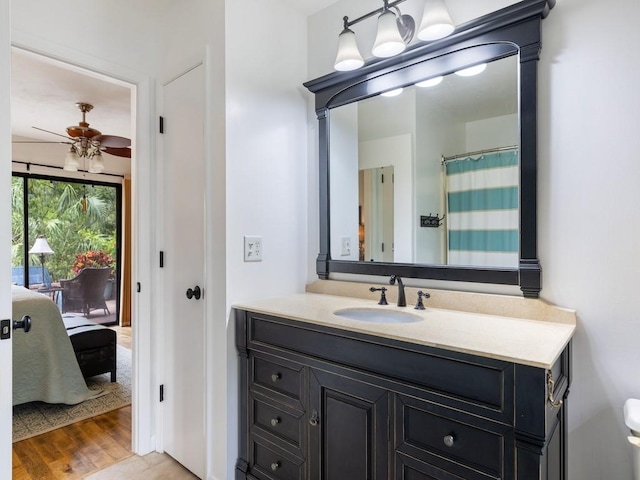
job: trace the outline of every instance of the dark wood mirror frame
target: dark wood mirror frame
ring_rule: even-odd
[[[395,273],[402,277],[509,285],[519,285],[525,297],[537,298],[541,289],[541,269],[537,254],[537,67],[541,45],[541,20],[546,17],[555,4],[555,0],[526,0],[458,26],[452,35],[442,40],[413,46],[400,55],[391,58],[370,60],[359,70],[348,72],[337,72],[309,81],[304,84],[315,96],[315,107],[319,124],[320,250],[316,263],[318,278],[327,279],[330,273],[343,273],[387,276]],[[520,245],[519,264],[517,268],[502,268],[333,260],[330,251],[330,206],[329,109],[367,98],[393,88],[411,85],[423,79],[448,74],[474,64],[491,61],[519,53],[520,139]]]

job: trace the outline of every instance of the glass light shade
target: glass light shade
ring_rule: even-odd
[[[88,172],[91,173],[102,173],[104,170],[104,162],[101,154],[99,153],[90,158]]]
[[[485,70],[487,65],[484,63],[470,67],[455,72],[455,74],[460,76],[467,77],[477,75],[481,73]]]
[[[36,238],[36,239],[32,248],[29,250],[28,254],[40,254],[44,255],[49,254],[53,254],[54,252],[49,245],[45,237],[41,235]]]
[[[379,16],[377,34],[372,50],[372,54],[377,57],[391,57],[404,51],[406,47],[398,28],[396,21],[396,15],[391,11],[387,10]]]
[[[345,28],[339,36],[338,43],[338,50],[334,66],[335,69],[339,71],[351,71],[359,68],[364,64],[364,60],[357,46],[355,34],[352,30]]]
[[[418,81],[415,85],[422,88],[431,87],[438,85],[443,81],[443,76],[437,76],[439,77],[434,77],[430,79],[419,82]]]
[[[421,23],[417,35],[420,40],[427,41],[434,41],[448,36],[456,29],[453,23],[443,0],[427,0],[425,6]]]
[[[403,92],[403,88],[399,88],[381,93],[382,96],[387,97],[394,97],[399,95]]]
[[[67,171],[77,171],[80,164],[80,160],[73,147],[72,146],[65,156],[65,161],[63,169]]]

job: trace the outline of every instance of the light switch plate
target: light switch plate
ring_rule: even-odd
[[[262,261],[262,237],[253,235],[244,236],[244,262],[257,262]]]

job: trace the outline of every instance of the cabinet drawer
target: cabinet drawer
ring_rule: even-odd
[[[505,471],[505,459],[513,457],[513,433],[509,427],[482,419],[436,404],[398,395],[396,399],[396,450],[457,474],[464,478],[478,478],[487,479],[510,478]]]
[[[305,479],[305,462],[296,456],[257,436],[252,436],[252,448],[251,457],[253,461],[251,468],[251,474],[257,478],[267,480],[301,480]]]
[[[304,384],[303,379],[302,366],[293,364],[284,360],[275,358],[270,356],[263,356],[255,355],[251,357],[252,384],[260,386],[278,394],[283,395],[297,401],[296,403],[302,405],[303,401],[303,388]]]
[[[303,412],[294,410],[287,411],[282,407],[275,406],[266,401],[254,396],[251,400],[252,408],[252,422],[253,426],[257,427],[287,442],[292,446],[299,450],[303,448],[304,432]]]

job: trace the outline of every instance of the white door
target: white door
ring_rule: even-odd
[[[204,69],[198,66],[163,87],[163,188],[160,193],[162,197],[164,233],[164,265],[162,269],[163,289],[159,298],[163,305],[165,324],[164,376],[163,433],[164,450],[200,478],[205,478],[205,419],[204,330],[206,293],[203,283],[205,271],[204,184],[204,146],[203,139],[204,103]]]
[[[10,187],[11,176],[10,109],[10,22],[9,1],[0,1],[0,166],[0,182],[2,186],[1,190],[6,200]],[[12,345],[10,340],[0,340],[0,479],[11,479],[12,442]],[[0,319],[10,319],[12,314],[10,284],[8,271],[11,265],[11,218],[10,201],[0,202],[0,272],[5,272],[0,283]]]

